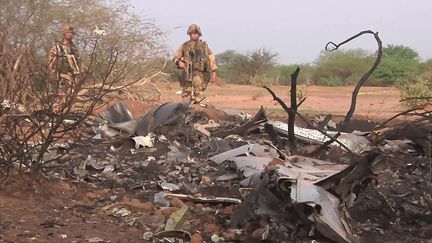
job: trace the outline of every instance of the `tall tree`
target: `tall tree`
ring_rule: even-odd
[[[381,63],[374,74],[373,77],[378,80],[380,84],[386,85],[390,85],[397,84],[414,76],[418,74],[421,68],[419,55],[417,51],[407,46],[401,45],[393,45],[391,44],[384,48],[383,49],[383,58]]]
[[[239,70],[247,75],[249,83],[251,83],[255,80],[257,76],[264,73],[273,67],[276,63],[277,53],[274,53],[269,50],[265,49],[258,49],[252,52],[251,52],[246,55],[240,56],[236,59],[235,63],[235,67]]]

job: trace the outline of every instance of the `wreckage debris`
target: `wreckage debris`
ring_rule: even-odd
[[[340,133],[337,138],[339,143],[333,142],[329,146],[340,147],[340,142],[362,159],[353,160],[350,154],[343,150],[336,150],[350,164],[343,164],[327,161],[327,154],[320,159],[298,155],[289,156],[287,124],[269,120],[263,109],[255,116],[248,120],[223,112],[219,112],[213,107],[204,107],[182,102],[165,104],[155,108],[141,118],[133,118],[126,106],[118,105],[101,116],[106,119],[99,124],[106,125],[111,133],[96,129],[98,139],[91,139],[93,155],[80,157],[69,162],[73,171],[70,175],[79,180],[108,183],[114,188],[120,187],[149,199],[152,206],[135,207],[130,203],[114,203],[106,206],[105,213],[128,225],[140,225],[144,229],[142,239],[155,241],[174,240],[188,241],[197,234],[208,241],[256,239],[274,241],[282,239],[298,240],[313,237],[324,237],[335,242],[356,242],[358,234],[366,230],[355,228],[359,225],[352,220],[358,209],[376,207],[394,219],[409,214],[424,224],[430,212],[431,197],[426,193],[410,202],[404,198],[412,196],[409,191],[399,185],[389,185],[379,180],[379,176],[385,174],[392,178],[398,178],[399,174],[384,170],[388,164],[382,154],[400,153],[410,157],[411,140],[383,140],[379,143],[372,143],[366,133]],[[299,148],[310,143],[321,145],[332,140],[317,130],[294,126]],[[426,183],[417,179],[425,174],[427,163],[403,162],[404,166],[409,169],[409,175],[417,184]],[[196,223],[204,215],[211,215],[217,226],[207,231],[201,227],[202,222]],[[137,217],[137,208],[155,208],[168,213],[148,213],[144,216]],[[387,191],[375,185],[380,183],[398,190]],[[74,150],[73,146],[64,149],[59,143],[58,150]],[[321,129],[326,129],[328,121],[324,119]],[[337,136],[338,132],[326,131],[330,136]],[[111,200],[119,200],[116,195]],[[176,204],[173,200],[182,201]]]
[[[184,121],[186,110],[191,106],[191,102],[181,102],[179,103],[166,103],[159,106],[146,113],[142,118],[138,120],[137,126],[135,127],[134,134],[141,136],[146,136],[150,133],[154,131],[159,127],[165,125],[172,125],[177,123],[183,118]]]
[[[369,151],[374,147],[370,141],[366,137],[361,135],[367,135],[367,133],[359,135],[354,133],[342,133],[337,139],[338,141],[347,147],[352,151],[358,154]],[[294,130],[296,138],[304,142],[318,144],[323,144],[331,140],[326,136],[314,129],[303,128],[295,126]],[[285,135],[288,135],[288,124],[281,122],[270,122],[277,130],[279,132]],[[336,137],[337,132],[333,132],[329,131],[328,134]],[[330,145],[335,146],[339,146],[339,143],[334,142]]]
[[[314,229],[329,238],[337,242],[354,242],[354,236],[347,220],[348,212],[344,210],[347,193],[332,194],[334,187],[330,185],[345,183],[344,176],[351,176],[348,170],[352,171],[356,168],[311,158],[299,156],[292,156],[288,157],[272,146],[256,144],[248,144],[211,156],[208,161],[219,166],[225,164],[235,171],[217,177],[216,181],[228,181],[240,179],[239,186],[255,188],[247,196],[244,202],[237,198],[195,196],[186,194],[175,194],[162,191],[154,194],[154,202],[163,207],[170,207],[169,198],[176,198],[197,203],[230,203],[239,204],[239,208],[235,213],[231,221],[233,225],[241,225],[246,223],[248,219],[256,220],[261,217],[269,217],[291,229],[295,235],[301,231],[309,235],[313,234]],[[162,105],[148,112],[143,118],[139,119],[133,133],[139,136],[132,137],[135,141],[135,148],[144,147],[154,147],[154,137],[162,135],[158,129],[162,126],[174,126],[180,124],[187,126],[185,120],[192,121],[194,113],[189,103],[173,103]],[[234,135],[243,135],[251,129],[255,129],[264,124],[269,124],[281,134],[286,136],[287,130],[287,125],[279,122],[268,121],[262,108],[255,117],[239,126],[225,131],[216,121],[211,120],[206,124],[193,123],[189,125],[197,132],[211,139],[213,136],[222,138]],[[352,134],[342,134],[338,140],[357,153],[361,153],[372,148],[371,143],[363,136]],[[312,129],[295,127],[295,136],[303,142],[322,144],[329,139]],[[187,208],[181,208],[177,215],[173,213],[171,223],[167,223],[164,232],[170,232],[176,229],[175,224],[186,212]],[[183,188],[178,184],[161,180],[159,184],[160,188],[167,191],[179,191]],[[267,226],[261,235],[267,239],[271,233],[271,228]],[[172,159],[180,163],[189,162],[187,158],[181,162],[174,155]],[[212,133],[206,129],[220,129]],[[352,183],[361,178],[357,178],[346,183]],[[371,169],[365,171],[371,174]],[[349,190],[354,189],[348,186]]]
[[[245,145],[235,149],[219,154],[208,159],[211,161],[217,163],[215,164],[219,164],[225,161],[230,160],[240,155],[252,155],[260,157],[268,157],[277,158],[280,156],[279,155],[275,149],[256,144],[252,144],[248,145]]]
[[[192,201],[196,202],[205,203],[224,203],[237,204],[241,203],[241,200],[236,198],[216,197],[210,197],[194,196],[182,194],[179,194],[165,193],[164,196],[169,197],[174,197],[178,198]]]

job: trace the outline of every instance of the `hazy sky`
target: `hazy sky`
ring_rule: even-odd
[[[285,64],[311,62],[315,60],[319,53],[328,41],[339,42],[362,30],[369,29],[379,32],[384,45],[389,44],[402,44],[407,45],[417,50],[423,59],[432,58],[432,0],[364,0],[360,1],[346,0],[305,0],[301,1],[283,0],[216,0],[212,1],[198,0],[131,0],[137,12],[152,19],[168,33],[167,43],[172,51],[187,39],[186,29],[189,24],[196,23],[201,26],[203,33],[203,39],[207,41],[212,50],[217,53],[230,49],[238,50],[243,52],[259,48],[268,48],[279,54],[278,61]],[[364,48],[373,51],[376,45],[372,36],[366,36],[357,41],[347,44],[346,48]]]

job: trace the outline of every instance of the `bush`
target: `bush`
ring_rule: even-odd
[[[246,84],[250,84],[255,83],[259,76],[267,73],[274,67],[277,54],[265,49],[258,49],[254,51],[244,54],[238,53],[234,51],[227,51],[216,56],[221,59],[219,61],[219,72],[221,79],[228,82]]]
[[[283,85],[290,85],[291,79],[291,74],[295,71],[297,67],[300,67],[300,72],[297,79],[297,83],[300,84],[304,84],[308,85],[312,83],[312,79],[314,70],[312,66],[308,64],[298,65],[292,64],[294,65],[279,65],[274,68],[274,72],[276,76],[275,79],[276,79],[278,84]]]
[[[274,78],[269,74],[260,74],[262,75],[258,75],[255,79],[250,82],[252,85],[259,86],[271,86],[275,84],[276,83]]]
[[[322,77],[320,78],[316,81],[315,82],[316,85],[329,86],[343,86],[345,84],[343,79],[340,77],[336,76],[333,76],[329,77]]]
[[[373,62],[374,58],[368,51],[361,49],[356,49],[352,50],[337,50],[333,52],[325,52],[323,51],[315,63],[314,78],[315,84],[319,85],[334,86],[350,84],[355,84],[365,72],[369,69]]]
[[[432,104],[432,81],[427,79],[423,77],[418,77],[420,78],[413,79],[399,83],[399,87],[401,91],[401,96],[402,102],[404,107],[408,109],[415,108],[423,108],[427,106]]]
[[[372,77],[378,85],[388,86],[396,84],[419,74],[421,69],[421,64],[419,60],[419,54],[413,49],[409,47],[401,45],[391,45],[391,44],[384,48],[383,49],[383,57],[381,63],[377,69],[374,73]]]

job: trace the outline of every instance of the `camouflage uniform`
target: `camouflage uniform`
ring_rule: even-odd
[[[81,70],[81,63],[79,54],[77,48],[73,42],[62,41],[64,42],[56,42],[51,49],[49,55],[49,69],[48,67],[49,74],[49,78],[51,82],[60,82],[53,85],[58,85],[62,88],[66,88],[64,86],[68,84],[73,84],[75,81],[75,77],[80,74]],[[74,30],[72,26],[64,26],[63,29],[63,33],[69,32],[73,32]]]
[[[207,82],[205,76],[217,71],[215,56],[208,46],[207,43],[201,40],[195,41],[189,40],[181,45],[174,55],[174,61],[177,65],[180,61],[184,62],[186,67],[182,73],[181,84],[183,89],[182,93],[182,97],[186,97],[193,96],[190,98],[195,99],[199,97],[201,93],[206,87]],[[199,26],[194,24],[188,27],[187,34],[198,33],[200,37],[202,34]]]
[[[56,101],[54,105],[55,110],[60,109],[61,105],[65,102],[66,98],[66,94],[70,93],[72,88],[76,85],[76,79],[81,72],[81,63],[77,48],[73,42],[69,41],[63,40],[63,42],[56,42],[51,49],[48,58],[49,65],[48,66],[48,78],[52,91],[56,97]],[[63,35],[69,32],[74,33],[74,28],[66,24],[62,29]]]

